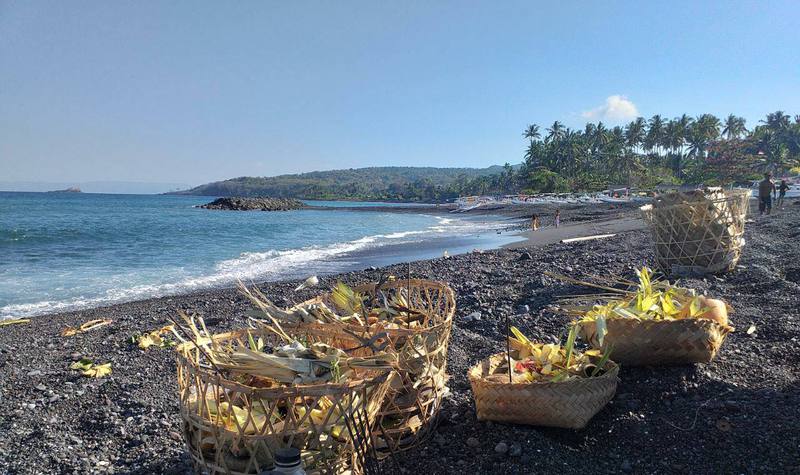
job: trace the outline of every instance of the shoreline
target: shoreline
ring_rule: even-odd
[[[795,235],[800,206],[787,205],[786,209],[764,218],[755,217],[746,227],[746,246],[739,268],[731,274],[682,280],[683,284],[732,304],[731,324],[738,330],[728,336],[716,360],[709,364],[659,368],[622,368],[617,396],[581,432],[476,421],[467,371],[472,364],[503,348],[505,316],[535,341],[556,342],[569,319],[551,312],[555,298],[587,291],[545,276],[545,270],[581,278],[595,273],[631,277],[633,269],[652,262],[652,247],[646,230],[623,230],[613,239],[500,249],[342,273],[321,278],[323,290],[340,280],[350,284],[378,280],[385,272],[404,278],[410,264],[412,277],[447,281],[457,294],[457,308],[448,355],[451,395],[444,400],[439,427],[428,442],[396,457],[397,468],[410,473],[539,473],[556,470],[580,473],[683,473],[690,468],[699,473],[788,473],[800,468],[794,452],[800,439],[800,416],[793,408],[799,404],[800,344],[795,336],[800,314],[795,296],[800,292],[800,252]],[[129,342],[130,336],[160,327],[180,310],[200,313],[213,333],[245,326],[250,305],[232,287],[36,317],[27,324],[0,327],[0,468],[0,472],[27,474],[59,472],[189,473],[191,465],[180,434],[174,354],[168,349],[151,348],[145,352]],[[285,306],[314,297],[321,289],[293,290],[300,279],[256,285],[278,305]],[[112,364],[113,374],[103,379],[84,378],[68,368],[72,360],[83,357]],[[61,330],[97,318],[112,318],[113,324],[72,337],[61,337]],[[494,447],[501,442],[518,448],[514,455],[497,455]],[[603,457],[576,457],[575,453],[597,453]]]
[[[251,280],[255,282],[274,282],[304,278],[311,274],[326,275],[354,271],[401,262],[430,259],[442,256],[444,252],[454,255],[480,250],[486,250],[534,245],[539,246],[555,242],[561,239],[592,234],[596,226],[618,230],[629,229],[624,224],[632,209],[596,204],[562,207],[563,225],[557,230],[547,225],[532,235],[526,218],[535,211],[546,224],[551,219],[555,207],[547,205],[509,205],[488,210],[474,210],[466,213],[450,214],[448,208],[432,209],[428,207],[331,207],[325,209],[352,212],[394,212],[404,214],[417,214],[472,222],[480,228],[473,232],[459,232],[445,237],[430,234],[417,241],[405,238],[384,240],[376,244],[361,245],[360,241],[371,238],[367,236],[357,240],[339,243],[345,246],[352,244],[354,248],[319,258],[312,258],[302,265],[293,265],[283,270],[280,275],[265,275]],[[152,284],[148,295],[134,289],[120,289],[117,296],[91,295],[60,300],[54,298],[11,304],[0,316],[4,318],[39,318],[61,313],[76,312],[155,298],[174,297],[229,288],[235,285],[235,281],[226,279],[214,282],[213,275],[208,274],[209,283],[204,285],[182,285]],[[208,210],[208,212],[224,212],[229,210]],[[237,214],[243,211],[229,211]],[[303,251],[305,247],[295,249]]]

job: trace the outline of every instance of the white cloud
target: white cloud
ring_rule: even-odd
[[[612,95],[607,98],[604,105],[592,109],[581,113],[582,117],[590,121],[603,120],[614,123],[618,123],[638,117],[639,113],[636,105],[625,96],[619,95]]]

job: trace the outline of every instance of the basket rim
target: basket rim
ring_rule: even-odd
[[[369,370],[379,373],[370,378],[349,379],[344,382],[334,383],[330,382],[311,384],[302,384],[279,387],[264,388],[252,386],[240,383],[224,377],[209,366],[202,366],[194,362],[188,355],[188,351],[197,347],[191,342],[187,341],[176,346],[175,351],[179,366],[190,368],[208,382],[231,389],[267,398],[289,397],[318,392],[322,395],[326,392],[336,392],[350,390],[360,386],[383,383],[395,369],[374,368]],[[225,340],[247,335],[248,331],[243,329],[212,335],[213,340]]]
[[[693,317],[678,319],[643,319],[616,316],[607,318],[606,321],[622,321],[635,326],[646,324],[655,325],[678,324],[690,324],[699,327],[718,326],[720,330],[732,331],[736,328],[728,324],[723,324],[715,320],[704,318]],[[593,323],[595,321],[589,321],[577,320],[575,324],[582,325]]]
[[[656,202],[652,203],[649,203],[638,208],[643,212],[652,212],[656,210],[660,211],[667,210],[678,207],[690,207],[696,204],[708,204],[700,200],[696,203],[677,203],[659,206],[655,206]],[[722,190],[725,195],[725,198],[707,198],[706,201],[725,201],[725,202],[742,198],[746,196],[752,196],[752,190],[748,189],[733,189],[731,190]],[[682,192],[674,192],[680,194],[685,194]]]
[[[582,384],[593,384],[593,382],[601,382],[606,379],[615,378],[616,380],[619,370],[619,365],[610,359],[605,363],[612,366],[601,376],[585,378],[580,377],[558,382],[548,381],[518,382],[504,382],[488,380],[479,374],[479,372],[484,362],[490,362],[494,359],[499,358],[506,358],[506,352],[501,352],[482,359],[468,370],[468,377],[471,383],[478,383],[484,385],[495,387],[528,387],[543,388],[560,386],[565,387],[569,385]]]
[[[343,323],[342,326],[351,330],[372,332],[377,331],[386,333],[390,336],[406,336],[415,335],[419,333],[433,331],[452,324],[456,309],[455,303],[456,299],[455,293],[449,283],[450,282],[427,279],[421,279],[414,278],[410,279],[398,279],[394,281],[384,283],[381,289],[396,287],[401,283],[418,284],[422,283],[433,284],[441,288],[449,298],[451,298],[454,304],[441,321],[433,325],[416,328],[384,328],[378,323],[370,325],[361,325],[349,323]],[[326,297],[330,296],[331,292],[324,292],[295,306],[314,304],[323,301]],[[328,324],[317,322],[312,323],[300,323],[293,325],[283,325],[288,328],[298,328],[302,327],[323,328]],[[362,289],[374,289],[378,283],[364,283],[353,287],[353,290],[358,291]]]

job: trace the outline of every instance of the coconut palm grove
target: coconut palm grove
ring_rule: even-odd
[[[722,120],[711,113],[693,117],[686,115],[671,119],[656,114],[649,119],[640,117],[623,126],[608,127],[601,122],[588,124],[581,130],[570,129],[557,121],[545,129],[535,124],[528,125],[522,135],[528,142],[522,165],[516,168],[506,164],[501,175],[477,177],[453,192],[462,194],[479,193],[600,191],[612,184],[649,188],[661,184],[687,184],[726,185],[748,182],[769,171],[777,175],[800,173],[800,115],[790,116],[781,110],[768,114],[763,120],[749,128],[744,118],[732,114]]]

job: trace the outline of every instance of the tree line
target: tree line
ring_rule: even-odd
[[[703,114],[693,118],[686,114],[670,119],[655,115],[648,119],[640,117],[623,126],[608,127],[601,122],[586,124],[583,129],[572,129],[557,121],[543,130],[536,124],[527,125],[522,134],[525,146],[521,164],[483,169],[455,169],[411,167],[386,167],[339,170],[272,177],[244,177],[207,184],[181,193],[214,196],[269,196],[307,199],[411,201],[442,202],[466,195],[598,191],[615,186],[649,189],[660,184],[695,184],[718,185],[742,184],[758,178],[765,172],[800,174],[800,114],[792,117],[781,110],[769,114],[750,129],[744,118],[732,114],[722,120],[712,114]]]
[[[722,121],[711,113],[693,117],[685,114],[671,120],[656,114],[648,120],[640,117],[623,126],[607,127],[601,122],[588,124],[581,130],[570,129],[557,120],[543,132],[537,124],[529,125],[522,134],[527,143],[522,166],[516,169],[508,166],[497,177],[480,177],[473,180],[461,192],[509,193],[522,191],[537,192],[598,191],[614,185],[648,188],[658,184],[682,184],[730,185],[756,179],[768,171],[775,174],[798,173],[800,169],[791,170],[800,163],[800,114],[792,118],[781,110],[770,114],[749,131],[745,119],[732,114]]]

